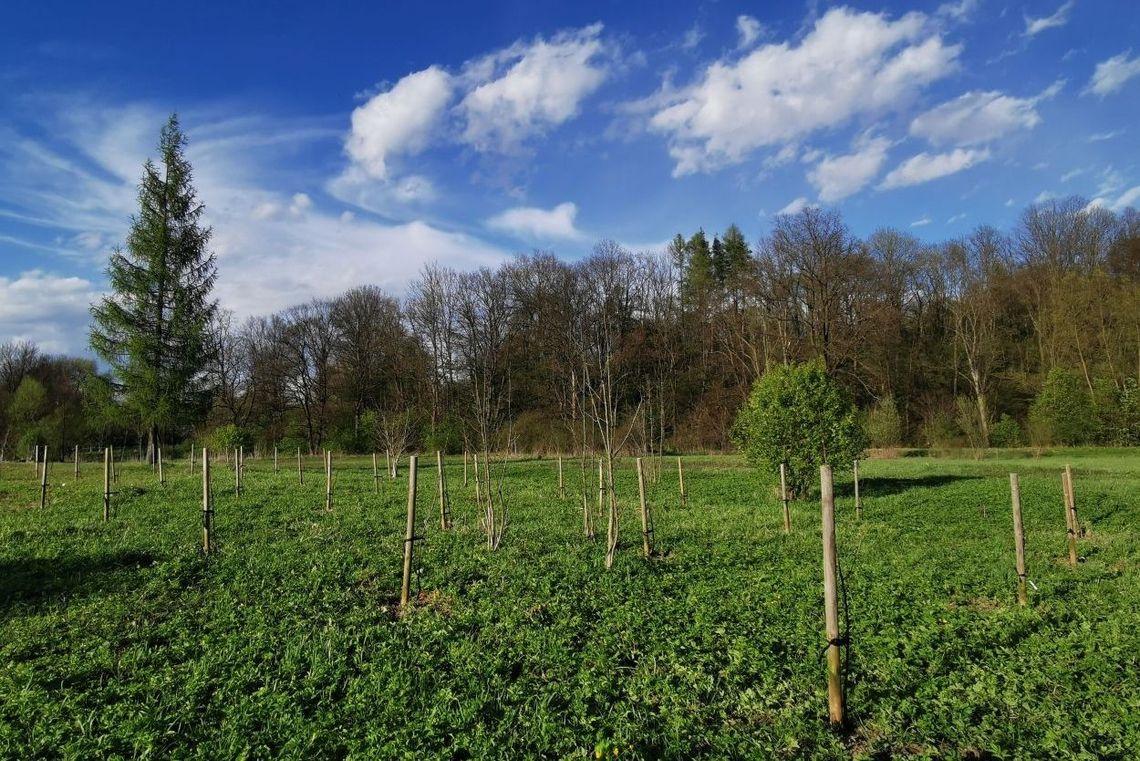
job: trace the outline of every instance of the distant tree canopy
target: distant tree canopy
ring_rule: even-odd
[[[609,240],[571,261],[540,250],[475,272],[428,265],[399,299],[371,285],[243,321],[213,310],[207,287],[214,272],[196,216],[166,228],[152,212],[167,181],[182,177],[182,210],[201,209],[188,193],[189,168],[164,175],[152,166],[145,174],[132,251],[115,260],[127,286],[111,299],[139,332],[96,326],[114,341],[114,381],[11,343],[0,357],[0,411],[9,454],[46,431],[77,431],[65,410],[86,410],[82,441],[127,440],[157,424],[171,441],[194,431],[201,442],[222,425],[251,445],[351,450],[484,447],[530,451],[605,450],[605,440],[627,453],[722,450],[731,446],[730,432],[757,379],[774,370],[815,360],[861,411],[877,446],[974,446],[1077,442],[1136,445],[1140,438],[1140,214],[1130,208],[1118,214],[1076,198],[1033,204],[1009,232],[984,225],[952,241],[928,244],[901,230],[882,228],[860,239],[834,210],[815,208],[776,217],[767,236],[749,242],[738,227],[677,233],[663,252],[632,252]],[[147,330],[173,318],[173,290],[161,312],[154,297],[177,269],[151,267],[180,260],[197,278],[181,297],[195,318],[160,338]],[[12,397],[28,374],[42,385],[48,401],[30,429],[23,401],[9,414]],[[158,258],[151,243],[180,241],[177,258]],[[206,390],[213,392],[204,421],[200,403]],[[127,299],[135,283],[148,294]],[[170,131],[163,145],[182,145]]]
[[[208,328],[217,306],[210,296],[216,276],[214,255],[206,251],[211,231],[200,223],[204,208],[193,189],[191,168],[184,156],[185,138],[174,114],[161,131],[159,143],[162,171],[148,159],[138,193],[139,213],[133,218],[125,252],[115,251],[106,272],[113,292],[92,307],[93,324],[90,336],[92,349],[111,366],[124,402],[147,436],[147,458],[152,461],[161,432],[185,427],[204,418],[212,396],[204,373],[209,359]]]

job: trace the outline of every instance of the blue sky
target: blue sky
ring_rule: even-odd
[[[85,352],[88,302],[103,291],[106,256],[125,237],[143,161],[154,154],[159,129],[171,110],[180,113],[219,262],[218,297],[240,316],[264,313],[370,281],[398,295],[426,262],[472,268],[540,247],[576,259],[603,237],[645,250],[700,227],[714,233],[735,221],[753,241],[768,233],[773,216],[811,204],[836,206],[858,235],[888,224],[934,242],[963,234],[982,222],[1009,229],[1034,201],[1076,194],[1113,209],[1140,205],[1140,17],[1132,0],[960,1],[917,3],[627,2],[385,3],[62,3],[9,0],[0,11],[0,340],[27,337],[51,351]]]

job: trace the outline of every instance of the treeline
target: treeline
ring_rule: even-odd
[[[545,251],[520,256],[496,268],[465,272],[429,265],[412,284],[402,302],[369,285],[241,323],[223,312],[212,325],[212,412],[196,429],[163,432],[167,440],[214,437],[220,443],[353,451],[476,448],[530,452],[592,448],[646,451],[728,449],[733,421],[753,382],[771,365],[819,358],[862,407],[874,446],[1007,446],[1057,443],[1140,444],[1140,214],[1131,209],[1118,214],[1074,198],[1031,206],[1008,233],[983,225],[964,238],[930,245],[901,230],[882,228],[863,240],[853,235],[837,211],[814,208],[776,219],[769,235],[752,245],[735,225],[714,236],[702,231],[675,237],[665,252],[636,253],[604,240],[580,261],[564,261]],[[73,436],[100,437],[131,428],[113,409],[114,397],[84,361],[42,357],[39,366],[20,371],[4,369],[2,394],[9,454],[49,434],[62,446]],[[82,424],[63,424],[83,404],[100,411]],[[43,387],[43,401],[30,404],[24,378]]]

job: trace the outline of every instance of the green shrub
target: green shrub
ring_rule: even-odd
[[[228,454],[241,447],[250,447],[250,438],[244,430],[233,424],[228,424],[215,428],[210,437],[211,445],[215,450]]]
[[[992,446],[1002,448],[1021,447],[1024,443],[1023,433],[1020,424],[1008,414],[1004,414],[990,429],[990,442]]]
[[[757,380],[733,427],[732,436],[734,443],[750,463],[773,471],[782,461],[787,464],[789,487],[795,495],[805,494],[818,477],[818,466],[827,462],[843,468],[861,454],[866,445],[866,434],[859,423],[857,411],[848,394],[828,375],[821,362],[814,361],[804,364],[773,367]]]
[[[962,446],[962,433],[953,417],[944,411],[939,410],[930,414],[925,420],[921,429],[921,436],[926,446],[935,449],[947,449]]]
[[[893,396],[889,394],[880,399],[867,413],[865,424],[870,446],[877,448],[885,448],[898,446],[901,442],[902,436],[902,421]]]
[[[1030,410],[1030,424],[1036,444],[1053,444],[1076,445],[1091,442],[1096,438],[1098,426],[1095,409],[1088,388],[1073,372],[1060,368],[1054,368],[1048,375]]]

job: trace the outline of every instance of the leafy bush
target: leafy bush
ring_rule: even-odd
[[[902,421],[893,396],[889,394],[881,399],[867,412],[865,426],[870,444],[874,448],[885,448],[897,446],[901,443],[902,435]]]
[[[992,446],[1002,448],[1009,448],[1022,446],[1024,442],[1021,426],[1016,420],[1008,414],[1004,414],[990,429],[990,442]]]
[[[753,465],[773,470],[783,461],[787,464],[789,488],[797,495],[806,493],[817,477],[818,466],[825,463],[843,466],[859,456],[866,446],[866,433],[859,424],[857,411],[847,393],[828,375],[821,362],[816,361],[798,365],[775,366],[755,382],[749,398],[739,413],[732,431],[733,442]]]
[[[1088,388],[1072,371],[1054,367],[1049,373],[1030,410],[1031,428],[1036,444],[1057,444],[1074,445],[1087,443],[1095,439],[1098,427],[1095,409]]]
[[[225,453],[232,453],[236,448],[250,446],[250,438],[244,430],[233,424],[228,424],[219,427],[214,430],[210,437],[213,449]]]
[[[463,425],[461,421],[453,415],[446,415],[441,420],[437,421],[433,431],[430,424],[425,425],[424,442],[425,451],[430,452],[440,451],[446,454],[457,454],[462,452],[464,448]]]

